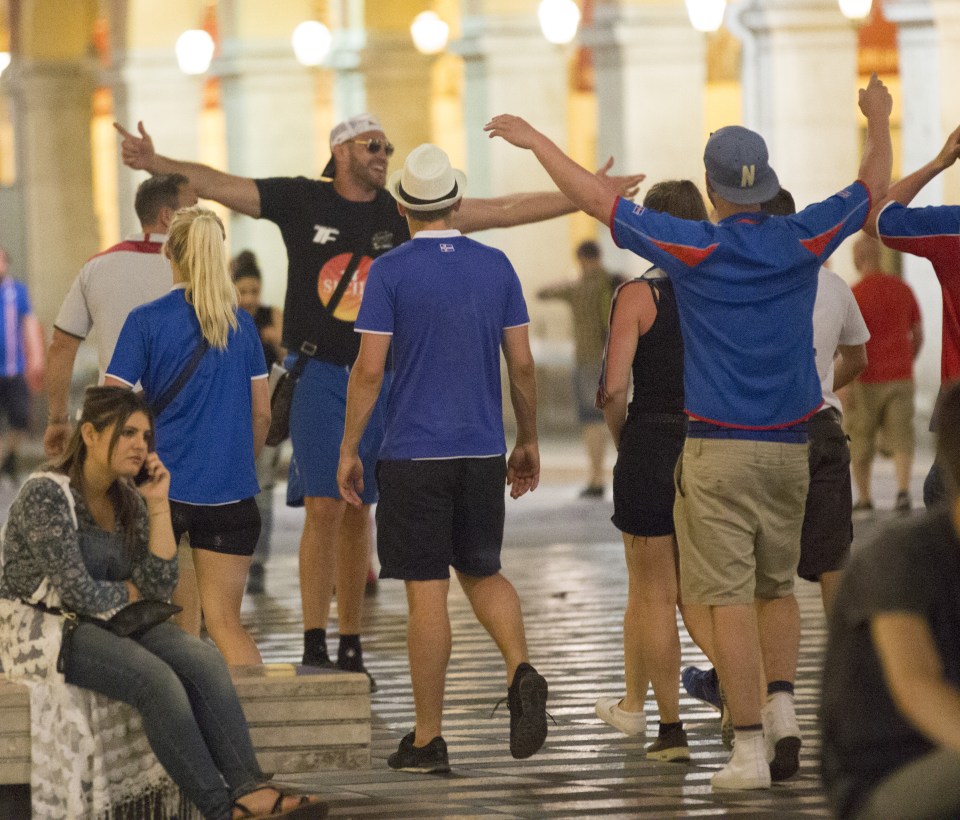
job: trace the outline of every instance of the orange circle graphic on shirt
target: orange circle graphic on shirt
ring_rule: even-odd
[[[338,304],[332,313],[334,317],[342,321],[355,322],[363,296],[369,268],[373,260],[369,257],[363,256],[358,267]],[[325,263],[318,275],[317,285],[318,297],[324,306],[328,305],[352,257],[349,253],[336,255]]]

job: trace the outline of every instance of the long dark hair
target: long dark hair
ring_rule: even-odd
[[[122,430],[130,416],[138,412],[146,415],[152,431],[154,420],[150,408],[140,395],[126,388],[98,386],[87,388],[80,419],[61,457],[48,465],[48,469],[68,475],[72,485],[83,493],[83,466],[87,456],[87,448],[80,430],[85,423],[91,423],[96,431],[101,432],[113,425],[113,429],[108,452],[111,457]],[[116,479],[108,489],[107,494],[112,502],[118,525],[128,549],[133,549],[136,537],[136,523],[141,503],[139,494],[129,479]]]

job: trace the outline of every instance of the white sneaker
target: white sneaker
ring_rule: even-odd
[[[766,789],[771,787],[770,769],[766,760],[764,739],[758,732],[757,736],[738,739],[734,746],[733,752],[727,764],[711,778],[712,788],[717,789],[743,790],[750,789]]]
[[[770,765],[771,777],[773,781],[780,781],[791,777],[799,770],[799,753],[802,743],[800,731],[796,716],[793,697],[787,692],[777,692],[769,697],[762,710],[762,718],[766,748],[766,758]]]
[[[644,712],[630,712],[623,710],[620,706],[621,698],[613,697],[602,697],[596,703],[595,710],[598,717],[605,722],[627,735],[632,736],[645,734],[646,728],[646,717]]]

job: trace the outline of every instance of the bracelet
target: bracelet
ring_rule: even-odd
[[[151,511],[149,514],[151,517],[159,515],[170,515],[170,506],[168,505],[162,510]]]
[[[65,424],[69,422],[69,416],[65,414],[61,416],[48,416],[48,425],[59,424]]]

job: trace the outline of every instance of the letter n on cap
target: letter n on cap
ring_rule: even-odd
[[[755,165],[743,165],[742,167],[741,184],[741,189],[754,186],[756,167]]]

